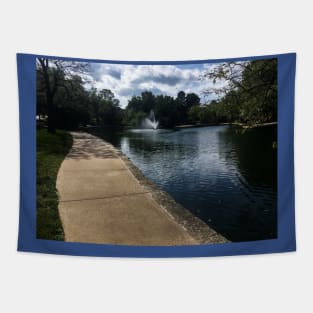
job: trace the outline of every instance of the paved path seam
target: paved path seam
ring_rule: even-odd
[[[115,198],[126,197],[139,195],[144,194],[148,194],[151,192],[147,191],[145,192],[132,193],[128,194],[116,195],[104,197],[99,197],[89,198],[79,199],[61,200],[58,202],[63,203],[69,202],[86,201],[97,200],[108,199]]]
[[[83,132],[72,132],[73,140],[73,147],[61,165],[57,179],[57,187],[59,198],[59,211],[65,235],[65,241],[109,244],[162,246],[183,245],[191,245],[200,243],[179,223],[156,201],[150,192],[137,179],[114,147],[99,138]]]

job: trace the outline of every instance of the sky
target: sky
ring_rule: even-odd
[[[217,64],[212,65],[208,63],[200,64],[174,65],[126,65],[116,64],[90,63],[90,70],[89,77],[92,86],[98,89],[110,89],[119,101],[122,108],[126,107],[129,99],[133,96],[138,96],[144,91],[150,91],[157,95],[162,94],[175,97],[179,91],[183,91],[187,93],[193,92],[199,95],[201,99],[201,103],[206,103],[212,99],[216,99],[215,95],[203,96],[203,90],[213,85],[209,80],[199,80],[200,76],[207,71],[213,66],[217,66]]]

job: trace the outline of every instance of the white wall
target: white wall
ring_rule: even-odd
[[[312,309],[310,283],[312,279],[312,190],[311,186],[312,168],[312,96],[312,12],[309,6],[310,1],[282,1],[264,0],[255,2],[242,0],[232,1],[217,0],[213,1],[138,1],[59,1],[1,1],[0,9],[1,81],[0,121],[1,151],[0,171],[1,175],[0,245],[1,261],[0,266],[1,312],[94,312],[294,312],[298,310],[309,313]],[[15,52],[28,52],[54,55],[105,59],[150,60],[174,60],[234,57],[281,53],[298,52],[296,103],[296,192],[298,252],[294,253],[274,255],[196,259],[166,260],[116,259],[39,255],[16,252],[18,212],[19,164],[17,83],[15,57]]]

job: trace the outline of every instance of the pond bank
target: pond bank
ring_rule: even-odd
[[[225,238],[217,233],[203,222],[177,203],[166,193],[145,177],[135,165],[121,152],[110,144],[95,136],[82,132],[73,132],[73,147],[62,164],[57,177],[57,186],[59,197],[59,210],[64,230],[66,241],[131,245],[154,245],[158,246],[185,245],[228,242]]]
[[[250,124],[238,123],[234,122],[232,123],[220,123],[202,124],[197,124],[181,125],[175,126],[175,128],[180,129],[191,128],[195,128],[213,126],[232,125],[239,126],[243,128],[254,128],[261,127],[272,126],[277,125],[277,122],[261,123],[257,124],[253,124],[249,125]]]

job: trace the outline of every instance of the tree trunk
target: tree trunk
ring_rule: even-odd
[[[53,133],[57,132],[56,131],[55,114],[55,109],[54,105],[53,100],[54,93],[53,93],[50,81],[49,72],[49,63],[48,59],[39,59],[39,61],[43,71],[44,80],[45,84],[46,94],[47,106],[48,106],[47,110],[48,116],[48,132]]]

